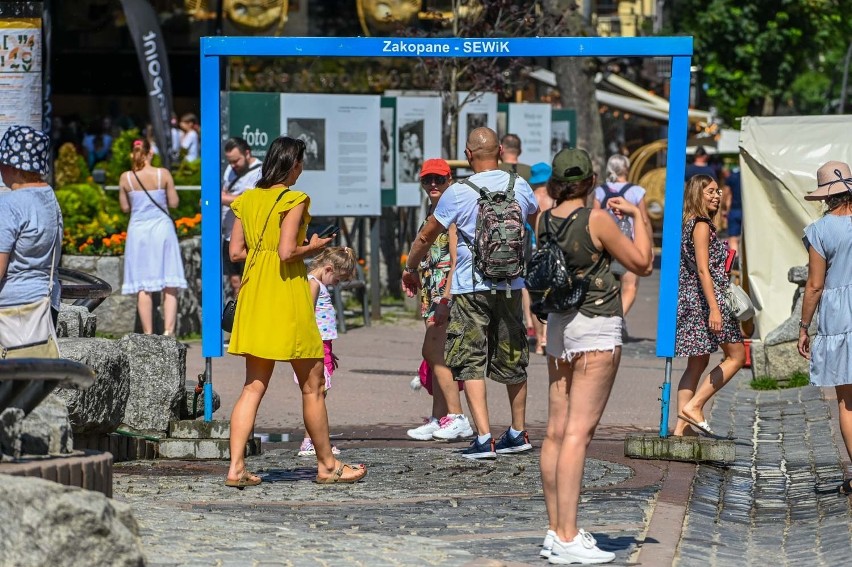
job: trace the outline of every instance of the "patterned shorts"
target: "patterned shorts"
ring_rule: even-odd
[[[514,290],[508,298],[504,290],[495,292],[474,292],[454,296],[447,333],[445,351],[446,361],[456,380],[462,381],[489,378],[503,384],[519,384],[527,380],[526,368],[529,360],[528,344],[523,319],[521,290]]]

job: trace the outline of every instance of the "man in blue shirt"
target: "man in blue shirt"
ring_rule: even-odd
[[[447,362],[456,380],[465,382],[465,392],[478,435],[463,453],[464,457],[474,459],[496,458],[496,453],[516,453],[531,450],[532,446],[524,429],[527,389],[528,346],[522,308],[523,278],[519,277],[510,282],[490,282],[476,269],[468,243],[475,242],[479,193],[467,184],[455,183],[446,190],[439,201],[434,212],[417,236],[407,259],[402,286],[410,297],[420,288],[417,266],[439,234],[455,223],[459,236],[456,265],[452,282],[453,306],[439,305],[436,311],[436,321],[450,316],[447,343],[445,349]],[[508,186],[510,174],[499,169],[498,161],[501,151],[496,132],[484,127],[473,130],[468,137],[465,154],[474,173],[467,181],[490,191],[504,191]],[[511,406],[512,424],[496,444],[491,435],[486,396],[485,375],[506,386]],[[529,184],[518,176],[514,184],[514,192],[523,216],[529,218],[538,211],[537,201]]]

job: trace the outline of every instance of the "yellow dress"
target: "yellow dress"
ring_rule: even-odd
[[[248,190],[233,201],[231,207],[236,217],[241,220],[248,251],[228,352],[235,355],[251,355],[266,359],[284,361],[296,359],[320,359],[324,357],[323,343],[315,320],[314,307],[303,259],[286,262],[279,260],[278,249],[281,231],[280,227],[285,213],[303,201],[309,206],[310,200],[304,192],[288,190],[275,205],[276,197],[285,189],[279,188]],[[298,233],[299,242],[304,241],[310,216],[306,206]],[[262,242],[258,242],[265,221],[274,203],[274,210],[270,216]]]

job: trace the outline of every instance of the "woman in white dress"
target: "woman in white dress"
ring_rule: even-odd
[[[167,208],[175,208],[179,201],[172,177],[168,170],[151,167],[150,160],[153,155],[149,143],[145,139],[133,141],[131,157],[131,170],[123,173],[120,179],[120,204],[123,211],[130,214],[125,250],[123,294],[138,294],[137,305],[143,333],[153,334],[153,313],[152,292],[162,292],[164,335],[174,335],[176,323],[178,288],[187,288],[175,227]]]

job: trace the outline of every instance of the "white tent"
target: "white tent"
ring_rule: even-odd
[[[750,291],[760,309],[756,317],[757,329],[761,340],[790,316],[795,285],[786,280],[790,267],[807,264],[807,253],[802,243],[803,229],[822,215],[822,203],[805,201],[802,197],[816,188],[816,170],[828,160],[852,161],[852,139],[847,135],[852,127],[852,115],[837,116],[743,117],[739,143],[742,175],[743,233]]]

